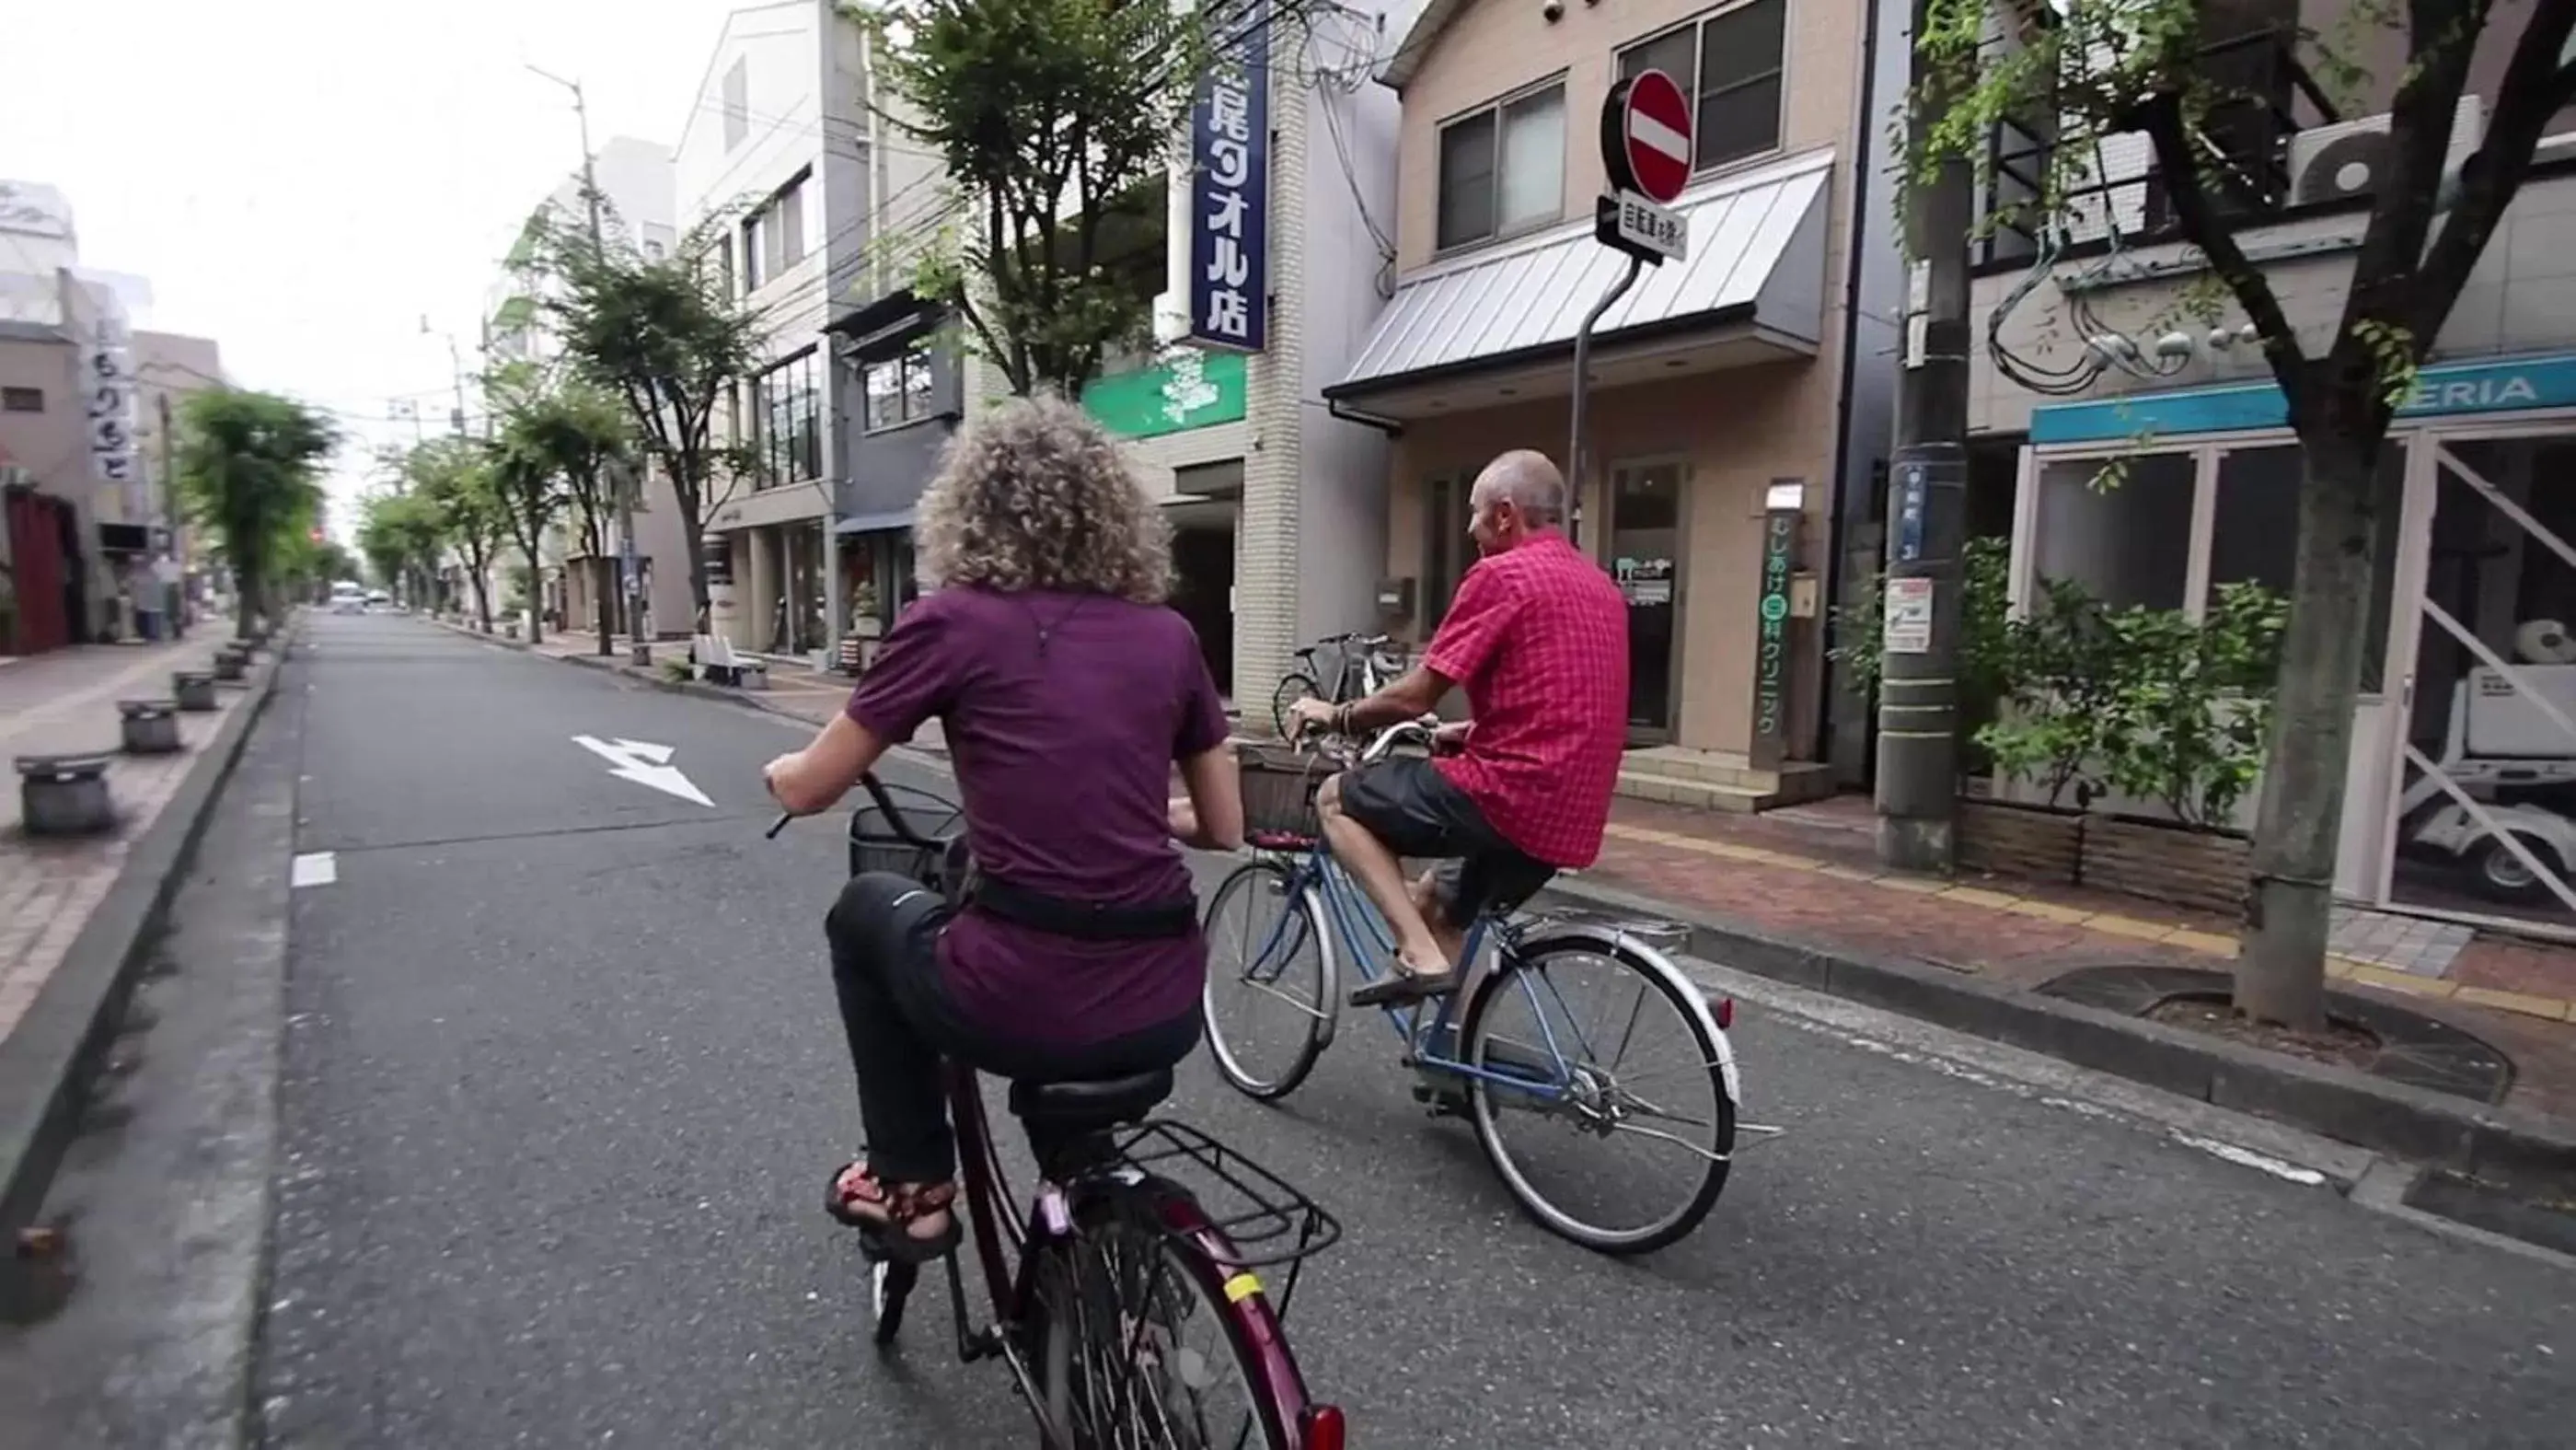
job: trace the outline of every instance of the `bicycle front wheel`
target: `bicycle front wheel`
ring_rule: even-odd
[[[1725,1185],[1737,1132],[1732,1052],[1699,994],[1667,961],[1628,942],[1590,933],[1533,940],[1504,955],[1475,991],[1460,1028],[1461,1060],[1477,1070],[1467,1081],[1470,1113],[1480,1144],[1524,1212],[1554,1233],[1599,1252],[1623,1256],[1661,1249],[1693,1231],[1711,1210]]]
[[[1283,739],[1294,739],[1288,718],[1289,707],[1299,700],[1311,697],[1322,698],[1321,688],[1311,676],[1302,672],[1292,672],[1281,680],[1274,690],[1271,706],[1275,731]]]
[[[1281,1098],[1301,1084],[1332,1037],[1337,1021],[1337,961],[1321,903],[1288,866],[1272,858],[1248,861],[1225,879],[1211,898],[1203,929],[1210,953],[1203,996],[1203,1020],[1211,1055],[1221,1075],[1240,1092],[1265,1101]]]
[[[1306,1410],[1305,1391],[1275,1319],[1256,1283],[1217,1264],[1187,1230],[1205,1225],[1193,1199],[1175,1183],[1149,1178],[1133,1184],[1099,1184],[1081,1192],[1073,1207],[1074,1234],[1043,1246],[1033,1267],[1033,1300],[1026,1330],[1030,1390],[1053,1450],[1125,1450],[1134,1446],[1180,1450],[1291,1450],[1289,1429]]]

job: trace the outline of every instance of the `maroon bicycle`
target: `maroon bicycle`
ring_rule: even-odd
[[[1047,1450],[1249,1450],[1343,1450],[1343,1412],[1310,1399],[1282,1325],[1303,1262],[1339,1239],[1339,1222],[1300,1191],[1192,1126],[1151,1116],[1174,1089],[1170,1071],[1112,1080],[1010,1084],[1007,1103],[1026,1131],[1038,1179],[1022,1210],[1012,1192],[974,1071],[952,1062],[948,1076],[970,1243],[987,1288],[991,1319],[976,1324],[957,1252],[942,1259],[961,1360],[1002,1359],[1035,1414]],[[958,901],[967,867],[956,806],[929,793],[884,785],[870,774],[848,838],[851,870],[897,870]],[[881,1350],[895,1343],[921,1266],[871,1255],[873,1338]],[[900,793],[932,827],[922,831],[895,801]]]

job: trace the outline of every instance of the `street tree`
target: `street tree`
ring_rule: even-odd
[[[2303,450],[2294,579],[2252,848],[2247,923],[2235,968],[2234,1003],[2243,1015],[2310,1031],[2323,1025],[2324,952],[2364,634],[2353,623],[2368,616],[2379,508],[2373,475],[2392,419],[2528,171],[2546,124],[2576,96],[2576,67],[2567,56],[2576,0],[2505,6],[2490,0],[2358,0],[2293,38],[2327,84],[2390,114],[2390,145],[2378,174],[2341,314],[2321,346],[2296,334],[2277,292],[2239,234],[2262,182],[2220,145],[2247,106],[2271,103],[2228,86],[2208,59],[2217,10],[2190,0],[1926,0],[1916,107],[1925,142],[1909,185],[1928,185],[1940,164],[1966,158],[1991,179],[1989,140],[2000,124],[2056,130],[2056,143],[2031,201],[1988,220],[2059,226],[2088,189],[2106,136],[2145,135],[2180,238],[2198,253],[2213,281],[2197,306],[2233,305],[2253,327]],[[2478,147],[2455,174],[2445,173],[2453,120],[2480,46],[2506,59]],[[2374,54],[2403,57],[2374,76],[2355,57]]]
[[[531,368],[505,369],[492,385],[500,408],[498,433],[490,465],[490,477],[514,542],[519,546],[527,569],[531,643],[542,642],[544,610],[540,592],[543,576],[542,546],[546,535],[570,501],[562,469],[542,439],[539,419],[546,402],[543,379]]]
[[[403,470],[408,489],[432,507],[443,543],[455,552],[467,575],[481,631],[488,634],[493,630],[490,572],[503,544],[511,538],[510,513],[495,483],[493,449],[480,440],[451,437],[427,440],[407,453]]]
[[[542,306],[575,374],[624,405],[636,450],[669,480],[688,553],[689,579],[697,616],[703,624],[709,605],[702,544],[707,522],[752,467],[748,451],[718,437],[718,409],[761,367],[766,354],[766,332],[757,314],[731,295],[716,257],[736,219],[721,213],[685,234],[665,258],[646,257],[616,239],[596,243],[587,231],[556,227],[543,247],[544,264],[559,282]]]
[[[1105,0],[912,0],[898,5],[844,7],[871,30],[897,104],[886,117],[941,158],[952,195],[919,236],[900,232],[879,244],[903,252],[915,295],[942,304],[962,320],[977,351],[1000,370],[1014,395],[1046,390],[1076,397],[1111,349],[1146,335],[1165,264],[1162,185],[1191,103],[1193,82],[1224,32],[1248,7],[1222,3],[1186,8]],[[1273,25],[1296,7],[1283,0],[1272,7]]]
[[[246,390],[212,389],[191,394],[183,401],[177,481],[196,522],[214,535],[234,575],[237,636],[250,637],[258,615],[273,615],[294,570],[311,565],[310,537],[321,508],[320,469],[338,445],[335,431],[323,413],[279,395]]]
[[[401,492],[385,491],[371,494],[364,500],[357,538],[360,551],[389,590],[398,589],[405,599],[417,607],[426,601],[446,543],[442,513],[431,500],[412,490],[407,477]]]
[[[618,492],[632,476],[631,433],[625,411],[610,395],[575,372],[551,377],[508,416],[504,445],[526,448],[551,466],[562,488],[562,505],[570,510],[593,568],[598,655],[611,655],[619,600],[618,561],[608,548],[608,528],[618,504]]]

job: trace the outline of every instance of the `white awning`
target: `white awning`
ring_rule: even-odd
[[[1835,156],[1823,150],[1710,182],[1677,203],[1690,230],[1686,259],[1646,268],[1636,285],[1595,325],[1596,346],[1655,332],[1733,324],[1811,351],[1822,340],[1827,199]],[[1401,284],[1345,378],[1324,391],[1329,398],[1352,398],[1486,368],[1531,364],[1569,351],[1582,319],[1626,267],[1626,255],[1596,242],[1588,209],[1583,221],[1421,270]]]

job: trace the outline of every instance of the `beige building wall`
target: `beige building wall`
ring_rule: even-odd
[[[1686,539],[1673,676],[1673,743],[1684,747],[1741,754],[1751,743],[1761,525],[1768,485],[1791,478],[1806,485],[1799,567],[1823,577],[1839,483],[1835,475],[1855,175],[1867,8],[1860,0],[1787,0],[1781,149],[1695,176],[1693,185],[1822,148],[1837,153],[1827,214],[1821,346],[1812,360],[1762,363],[1662,382],[1595,388],[1589,401],[1587,450],[1599,475],[1582,482],[1584,551],[1607,559],[1603,480],[1625,461],[1678,457],[1689,461],[1682,521]],[[1439,129],[1444,121],[1562,73],[1567,89],[1566,218],[1584,215],[1605,186],[1596,122],[1621,49],[1729,7],[1700,0],[1651,0],[1621,5],[1571,6],[1552,24],[1537,5],[1486,0],[1461,7],[1404,86],[1397,247],[1406,272],[1480,248],[1435,254]],[[1567,448],[1569,400],[1562,396],[1405,424],[1391,473],[1387,572],[1419,579],[1424,571],[1424,481],[1474,468],[1508,447],[1534,447],[1562,462]],[[1788,757],[1818,759],[1825,673],[1821,620],[1795,621]],[[1817,265],[1815,257],[1790,257],[1783,266]],[[1874,189],[1872,205],[1885,205],[1885,186]]]
[[[1789,362],[1598,393],[1588,421],[1605,464],[1679,457],[1688,465],[1675,678],[1675,744],[1703,750],[1742,752],[1750,745],[1761,530],[1766,489],[1775,479],[1800,478],[1807,483],[1807,513],[1800,543],[1801,568],[1821,571],[1828,538],[1827,515],[1834,399],[1828,375],[1812,364]],[[1565,399],[1416,423],[1398,440],[1390,501],[1388,574],[1420,577],[1426,546],[1424,480],[1471,472],[1500,451],[1521,446],[1561,453],[1568,421]],[[1798,621],[1789,737],[1794,748],[1812,741],[1820,710],[1823,664],[1816,621]],[[1585,490],[1580,541],[1587,555],[1607,559],[1606,511],[1598,486]]]

